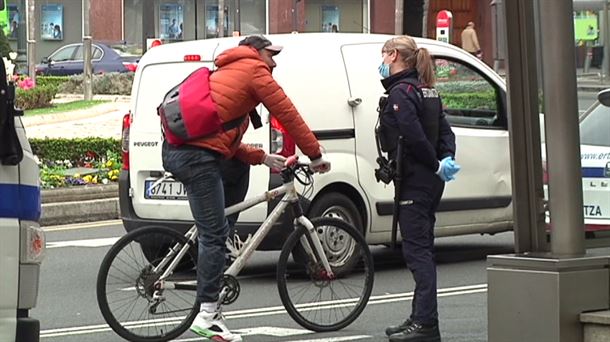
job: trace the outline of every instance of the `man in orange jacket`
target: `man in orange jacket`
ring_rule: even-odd
[[[224,214],[225,201],[222,181],[221,162],[234,157],[250,165],[264,164],[271,168],[282,168],[286,159],[282,156],[268,153],[240,142],[250,123],[245,118],[242,123],[235,128],[189,142],[179,147],[163,142],[163,167],[185,185],[191,211],[198,229],[197,299],[200,304],[200,311],[190,329],[201,336],[220,341],[241,341],[241,337],[228,329],[220,312],[219,294],[225,260],[225,243],[230,227]],[[269,40],[261,36],[249,36],[241,41],[237,47],[226,50],[216,58],[215,63],[218,68],[210,77],[211,94],[222,122],[227,122],[243,117],[262,102],[271,114],[276,118],[294,139],[297,145],[312,161],[310,166],[314,171],[323,173],[330,170],[330,163],[323,159],[319,143],[290,100],[273,78],[271,73],[276,64],[273,59],[283,48],[273,45]]]

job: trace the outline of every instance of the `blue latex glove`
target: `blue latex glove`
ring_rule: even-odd
[[[455,174],[460,171],[461,167],[455,163],[454,157],[446,157],[440,161],[439,170],[436,172],[443,181],[448,182],[455,179]]]

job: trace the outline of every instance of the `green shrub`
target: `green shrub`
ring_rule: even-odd
[[[90,138],[80,138],[70,139],[60,138],[52,139],[48,138],[42,139],[29,139],[33,152],[40,160],[57,161],[62,161],[67,160],[76,165],[85,158],[96,159],[105,159],[109,154],[121,156],[121,142],[117,139],[92,137]]]
[[[26,90],[19,88],[16,89],[16,106],[24,110],[47,107],[51,106],[51,101],[57,93],[57,87],[51,85],[41,86],[40,85],[33,88]]]
[[[36,82],[37,86],[46,86],[50,85],[54,86],[59,89],[61,85],[69,80],[69,76],[36,76]]]
[[[491,91],[486,92],[464,93],[441,93],[441,96],[444,107],[456,109],[486,109],[497,110],[497,105],[495,92]]]
[[[132,71],[127,73],[104,73],[106,74],[93,75],[93,93],[96,94],[124,95],[130,95],[134,74]],[[59,92],[64,93],[74,93],[83,94],[83,88],[82,86],[84,77],[82,74],[70,77],[67,81],[60,86]]]
[[[461,81],[439,82],[435,86],[441,94],[454,93],[466,93],[487,92],[492,91],[492,87],[488,82],[484,80],[470,81],[465,81]]]

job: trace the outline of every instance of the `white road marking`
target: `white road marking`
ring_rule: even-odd
[[[105,226],[114,225],[122,225],[122,220],[118,219],[114,220],[99,221],[84,223],[68,224],[64,225],[48,226],[42,228],[47,232],[82,229],[93,228],[97,228]]]
[[[56,337],[74,335],[81,335],[102,332],[108,332],[112,329],[105,324],[44,330],[42,330],[40,336],[42,338]],[[267,307],[229,311],[224,312],[225,318],[230,319],[247,318],[280,314],[285,314],[285,310],[283,306]],[[478,284],[472,285],[438,289],[438,297],[447,297],[451,296],[464,295],[487,292],[487,284]],[[413,299],[413,292],[404,292],[406,293],[388,294],[371,296],[369,300],[368,305],[407,301]],[[330,301],[326,301],[322,303],[308,303],[297,306],[305,310],[311,309],[312,306],[317,305],[316,309],[341,307],[353,305],[359,298],[353,298],[344,300]],[[185,317],[175,317],[177,318],[141,321],[123,322],[123,325],[131,328],[142,327],[148,327],[178,322]],[[352,339],[361,339],[357,336],[351,336]],[[322,339],[319,341],[332,341],[327,339]],[[342,340],[331,340],[334,341],[344,341]]]
[[[108,238],[87,239],[79,240],[62,241],[54,242],[46,242],[46,248],[49,249],[57,248],[74,247],[99,247],[110,246],[120,239],[120,237],[112,237]]]
[[[310,334],[314,332],[308,330],[302,329],[285,328],[275,327],[252,327],[254,328],[237,329],[236,332],[241,335],[265,335],[279,337],[293,336],[295,335]]]
[[[352,336],[332,337],[319,338],[319,339],[296,340],[288,341],[291,342],[334,342],[349,341],[358,340],[366,338],[370,338],[373,336],[367,335],[356,335]]]

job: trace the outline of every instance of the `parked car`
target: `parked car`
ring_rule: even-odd
[[[585,231],[589,234],[604,231],[610,231],[610,88],[598,93],[598,98],[579,118],[581,163],[583,194],[583,204]],[[545,198],[548,199],[548,179],[545,158],[545,146],[543,143],[542,148]],[[550,213],[546,212],[547,229],[552,229],[550,222]],[[595,235],[587,235],[592,237]]]
[[[376,151],[374,134],[379,96],[384,92],[377,69],[381,59],[382,45],[392,36],[376,34],[339,34],[308,33],[303,34],[268,35],[273,43],[285,46],[281,54],[275,57],[278,65],[274,70],[274,76],[300,112],[320,141],[333,165],[332,172],[315,176],[315,185],[309,197],[303,200],[308,216],[334,216],[349,221],[363,233],[370,244],[388,244],[391,240],[391,224],[393,208],[393,187],[375,181]],[[513,229],[509,141],[507,122],[506,89],[504,80],[476,57],[452,45],[433,40],[417,38],[417,44],[428,49],[435,57],[438,88],[442,95],[449,119],[457,137],[457,161],[463,167],[456,181],[447,184],[437,216],[436,237],[480,233],[496,233]],[[196,69],[205,66],[214,69],[213,60],[224,50],[236,46],[241,38],[232,37],[175,43],[151,48],[141,59],[135,75],[129,114],[125,115],[123,122],[124,169],[119,179],[121,216],[127,232],[151,224],[171,227],[183,233],[193,224],[183,187],[169,182],[159,184],[160,189],[146,191],[147,187],[163,175],[161,156],[162,135],[156,110],[167,91]],[[258,109],[266,123],[261,129],[249,129],[242,142],[276,153],[288,155],[295,152],[294,144],[262,105]],[[241,213],[236,229],[242,240],[255,230],[274,207],[274,203],[263,203]],[[281,183],[279,175],[262,166],[251,167],[248,196],[257,195]],[[272,231],[258,249],[280,249],[291,227]],[[347,248],[335,253],[351,253]],[[291,224],[290,216],[282,221]]]
[[[62,76],[80,74],[84,73],[83,46],[81,42],[60,47],[49,56],[42,59],[42,63],[36,66],[36,75],[43,75]],[[124,72],[135,72],[140,56],[124,54],[121,50],[113,48],[105,44],[96,42],[92,44],[92,67],[93,73]]]

